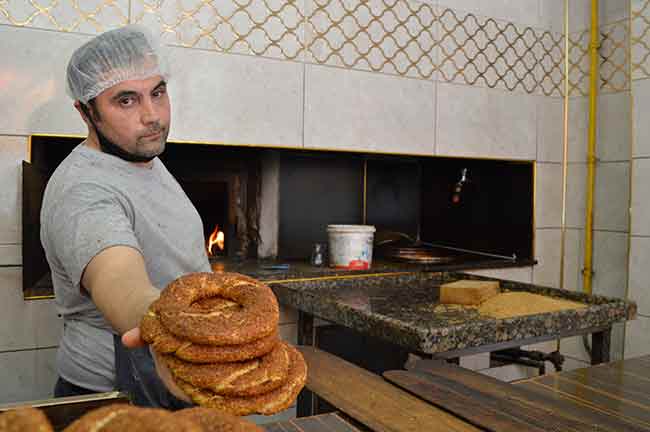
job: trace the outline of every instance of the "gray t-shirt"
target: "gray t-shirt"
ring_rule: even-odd
[[[137,249],[143,256],[149,278],[154,286],[161,289],[178,277],[191,272],[211,271],[205,250],[202,221],[196,210],[181,188],[159,159],[155,158],[151,169],[136,165],[88,147],[82,143],[61,163],[48,182],[41,212],[41,239],[51,270],[57,307],[64,320],[64,332],[57,356],[57,367],[59,375],[73,384],[97,391],[111,391],[114,386],[115,373],[113,339],[114,332],[90,298],[80,287],[82,273],[92,258],[106,248],[121,245]]]

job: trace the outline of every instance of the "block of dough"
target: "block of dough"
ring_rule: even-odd
[[[442,284],[440,287],[440,303],[447,304],[478,305],[487,300],[495,296],[499,293],[499,281],[469,280],[458,280],[458,281]]]

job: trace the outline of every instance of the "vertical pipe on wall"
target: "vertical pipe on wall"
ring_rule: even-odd
[[[594,203],[594,194],[596,159],[595,153],[597,120],[597,99],[599,72],[598,68],[599,48],[599,19],[598,14],[599,0],[591,0],[590,58],[590,71],[589,110],[588,146],[587,163],[587,180],[585,226],[585,246],[583,276],[583,288],[584,292],[592,294],[593,261],[593,225]]]
[[[568,140],[569,98],[569,19],[568,4],[569,0],[565,0],[564,3],[564,54],[564,66],[565,70],[563,86],[564,90],[563,105],[563,147],[562,170],[562,191],[561,230],[560,277],[559,288],[564,289],[565,257],[566,229],[566,207],[567,185],[568,161]]]

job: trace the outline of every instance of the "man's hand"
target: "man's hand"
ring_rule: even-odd
[[[172,394],[179,399],[192,404],[192,401],[178,386],[174,380],[170,371],[155,350],[150,347],[149,348],[153,358],[157,373],[163,383]],[[121,338],[123,344],[128,348],[135,348],[145,346],[146,344],[141,337],[140,329],[136,327],[124,333]]]

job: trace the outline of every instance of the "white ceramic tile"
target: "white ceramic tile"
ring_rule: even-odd
[[[650,159],[635,159],[632,163],[631,210],[631,224],[630,231],[632,235],[650,236],[650,201],[648,193],[648,185],[650,185]]]
[[[0,403],[20,402],[25,401],[34,400],[37,393],[36,386],[36,350],[26,350],[28,351],[6,352],[0,352],[0,382],[2,386],[2,390],[0,393]]]
[[[536,156],[536,117],[537,106],[534,95],[507,92],[475,86],[459,85],[439,82],[438,86],[437,117],[437,155],[520,159],[533,160]]]
[[[560,246],[561,238],[561,229],[537,229],[535,239],[535,259],[539,260],[533,271],[533,283],[544,286],[558,287],[560,279],[559,275],[560,271],[561,250]]]
[[[560,343],[560,352],[565,356],[573,360],[584,364],[583,368],[590,365],[590,356],[585,347],[583,340],[583,336],[573,336],[575,337],[566,338],[562,339]]]
[[[567,188],[566,211],[566,226],[572,228],[583,228],[585,224],[585,210],[587,165],[582,163],[570,163],[567,169]]]
[[[615,361],[622,360],[624,356],[625,336],[625,332],[626,322],[613,323],[611,335],[610,352],[610,361]]]
[[[434,82],[402,78],[385,75],[321,66],[307,65],[305,80],[305,147],[403,153],[433,155],[434,147]]]
[[[626,322],[625,345],[625,350],[624,352],[625,358],[632,358],[650,354],[650,317],[644,316],[636,316],[638,317],[634,320]]]
[[[4,323],[0,330],[0,351],[30,348],[36,347],[36,341],[34,327],[35,318],[33,314],[33,309],[29,307],[29,302],[23,301],[22,284],[22,268],[0,268],[0,314]]]
[[[594,231],[593,256],[593,270],[594,270],[592,290],[594,294],[620,298],[624,298],[627,284],[627,275],[628,267],[627,262],[628,248],[627,233],[622,233],[602,231]]]
[[[50,398],[54,397],[53,392],[58,376],[56,369],[56,360],[57,348],[51,348],[49,349],[41,349],[35,350],[35,362],[36,366],[35,375],[35,381],[34,392],[32,398],[37,400]]]
[[[540,20],[540,25],[542,28],[558,32],[564,33],[564,6],[565,0],[539,0]]]
[[[564,104],[562,99],[544,96],[539,96],[537,99],[538,107],[537,130],[537,162],[562,162],[563,156],[563,122]]]
[[[50,299],[45,300],[32,300],[26,301],[26,307],[32,310],[32,314],[34,318],[35,345],[40,348],[58,346],[63,333],[63,320],[58,314],[54,300]]]
[[[237,56],[184,48],[171,48],[172,78],[169,84],[172,109],[172,123],[170,139],[220,142],[228,144],[247,144],[298,147],[302,146],[302,104],[303,68],[302,64],[245,56]]]
[[[476,371],[485,369],[489,368],[490,364],[490,353],[482,353],[473,355],[460,358],[460,365],[462,368]]]
[[[584,234],[583,230],[577,229],[566,229],[565,234],[564,274],[564,282],[563,289],[574,291],[580,291],[582,288],[582,276],[581,269],[583,268],[584,246]]]
[[[22,250],[20,244],[0,244],[0,266],[17,265],[22,265]]]
[[[612,0],[600,0],[599,4],[600,22],[606,24],[625,19],[630,17],[630,1]]]
[[[605,230],[628,231],[630,184],[629,162],[606,162],[597,164],[596,171],[594,213],[594,229]]]
[[[643,157],[650,156],[650,122],[648,118],[648,113],[650,113],[650,80],[645,79],[641,80],[636,80],[632,82],[633,114],[633,157]]]
[[[0,136],[0,182],[3,186],[0,190],[0,244],[4,244],[11,243],[15,244],[21,242],[21,219],[22,161],[28,158],[27,137],[20,137]]]
[[[285,341],[290,344],[297,344],[297,324],[283,324],[279,326],[279,331],[281,340]]]
[[[590,363],[585,361],[578,360],[570,357],[565,357],[565,361],[563,365],[563,371],[571,371],[588,367],[590,367]]]
[[[569,99],[568,146],[568,158],[570,162],[586,162],[587,158],[587,143],[589,119],[589,110],[588,99],[584,97],[577,97]]]
[[[535,27],[540,25],[539,8],[538,0],[507,0],[495,1],[473,0],[439,0],[437,4],[457,10],[469,12],[511,22]]]
[[[634,80],[638,80],[648,78],[650,71],[650,50],[647,44],[643,42],[648,30],[648,16],[650,16],[650,10],[645,0],[632,0],[631,3],[632,16],[631,21],[631,32],[630,36],[632,41],[634,41],[631,45],[631,62],[633,66],[631,77]],[[633,80],[633,89],[635,84]]]
[[[514,364],[510,364],[479,371],[481,374],[489,376],[505,382],[511,382],[533,377],[538,376],[538,369]]]
[[[428,79],[435,79],[437,47],[437,31],[436,8],[432,5],[411,0],[404,0],[393,2],[374,0],[359,2],[324,2],[312,0],[306,0],[305,14],[307,22],[305,44],[307,48],[305,58],[309,63],[321,64]]]
[[[244,3],[228,0],[206,2],[195,0],[180,2],[148,2],[137,0],[131,2],[131,21],[145,25],[161,35],[163,42],[180,46],[206,49],[224,52],[302,61],[303,50],[304,30],[302,16],[304,12],[304,2],[300,0],[273,4],[261,1],[252,1]]]
[[[80,2],[69,0],[49,2],[4,2],[0,5],[0,24],[9,24],[19,26],[33,27],[70,32],[98,33],[128,24],[128,0],[117,0],[108,2],[93,0]]]
[[[86,128],[79,115],[73,106],[73,102],[65,93],[65,68],[73,51],[89,39],[89,36],[7,26],[0,26],[0,58],[12,60],[4,63],[0,72],[0,134],[27,135],[34,133],[71,134],[86,134]]]
[[[596,150],[597,156],[601,161],[626,161],[630,159],[631,147],[630,118],[630,109],[631,105],[630,96],[630,92],[620,92],[600,95],[598,105],[598,138]]]
[[[466,271],[466,273],[487,277],[515,281],[525,283],[532,283],[532,277],[533,267],[520,267],[518,268],[490,269],[486,269]]]
[[[629,299],[637,302],[638,308],[638,313],[648,316],[650,316],[650,284],[648,280],[650,265],[650,237],[631,237],[630,241],[629,268],[629,282],[628,295]]]
[[[562,207],[562,166],[559,164],[536,163],[536,187],[535,192],[536,196],[535,211],[535,224],[536,228],[554,228],[561,227]]]

